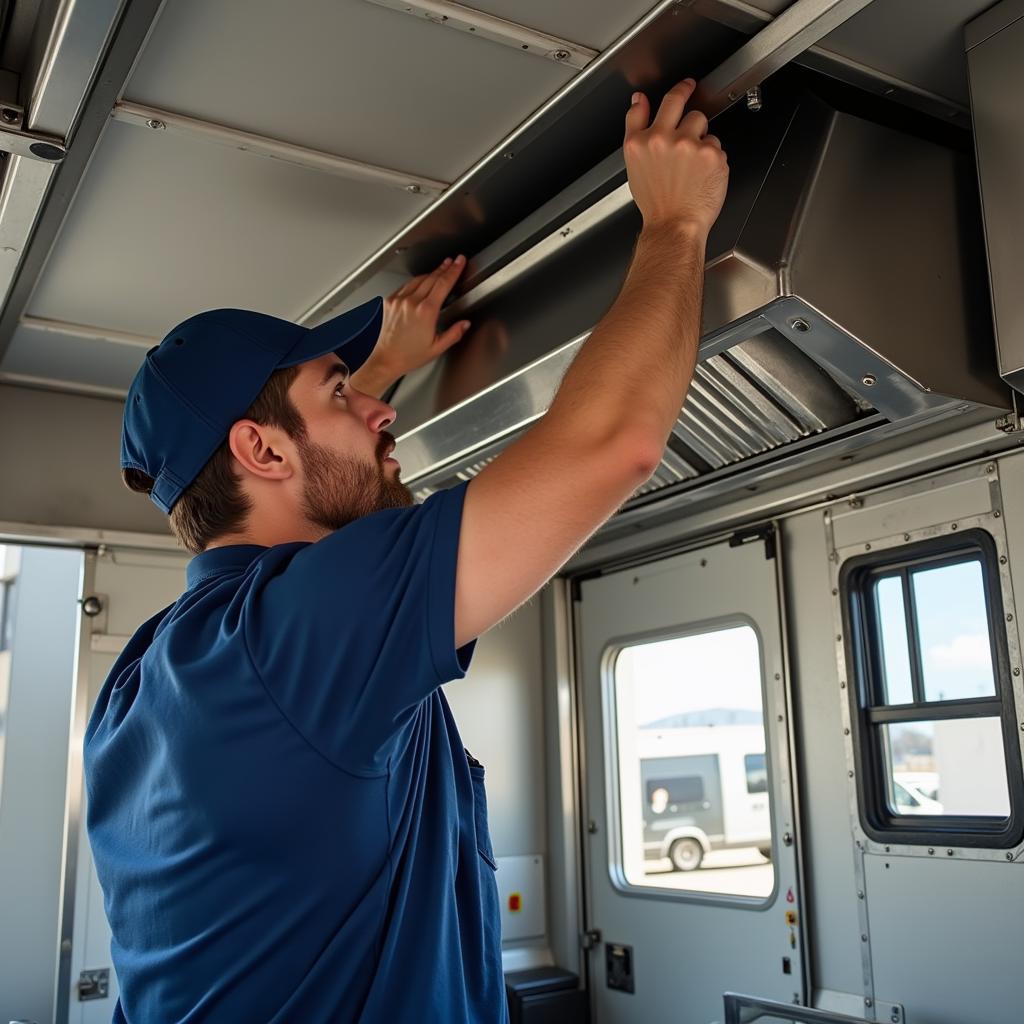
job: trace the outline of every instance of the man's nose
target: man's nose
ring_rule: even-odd
[[[384,430],[396,420],[396,410],[388,404],[378,399],[354,390],[353,395],[359,404],[359,410],[367,425],[373,432],[378,433]]]

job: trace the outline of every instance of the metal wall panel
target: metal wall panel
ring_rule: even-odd
[[[467,748],[485,765],[490,828],[495,854],[500,857],[546,853],[544,770],[545,761],[542,698],[541,640],[540,603],[530,602],[479,640],[467,678],[447,684],[445,690]]]
[[[909,1021],[938,1024],[1006,1024],[1020,1020],[1024,984],[1021,979],[1019,951],[1024,943],[1024,917],[1021,913],[1024,865],[992,862],[888,858],[883,855],[865,856],[865,879],[871,926],[872,969],[879,999],[904,1003]]]
[[[861,949],[852,843],[845,789],[846,765],[842,743],[841,696],[836,675],[827,552],[820,510],[787,519],[782,524],[786,612],[789,625],[792,686],[794,697],[796,742],[810,931],[811,979],[813,988],[855,993],[861,992]]]
[[[120,402],[0,384],[0,436],[17,441],[0,447],[0,522],[31,524],[41,531],[78,526],[106,535],[120,531],[158,535],[160,542],[170,542],[166,517],[143,495],[131,493],[120,480],[119,455],[122,406]]]

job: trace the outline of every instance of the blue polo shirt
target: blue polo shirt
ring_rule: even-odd
[[[473,647],[454,647],[454,585],[464,486],[433,495],[420,507],[382,511],[357,521],[315,543],[226,547],[202,553],[188,565],[188,588],[176,603],[141,626],[117,661],[98,698],[85,739],[89,834],[112,933],[112,955],[121,990],[115,1022],[422,1022],[487,1024],[506,1021],[494,862],[487,826],[483,767],[466,753],[440,685],[465,674]]]

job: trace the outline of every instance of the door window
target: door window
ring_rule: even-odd
[[[612,765],[610,820],[617,821],[618,864],[612,870],[626,886],[762,897],[770,896],[774,883],[760,644],[752,626],[739,624],[625,646],[613,660],[612,683],[616,764]]]

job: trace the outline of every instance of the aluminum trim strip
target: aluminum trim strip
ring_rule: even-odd
[[[447,182],[371,164],[170,111],[146,106],[128,101],[116,103],[111,115],[113,120],[159,133],[165,132],[195,138],[257,156],[281,161],[346,179],[394,188],[417,195],[439,196],[449,187]]]

